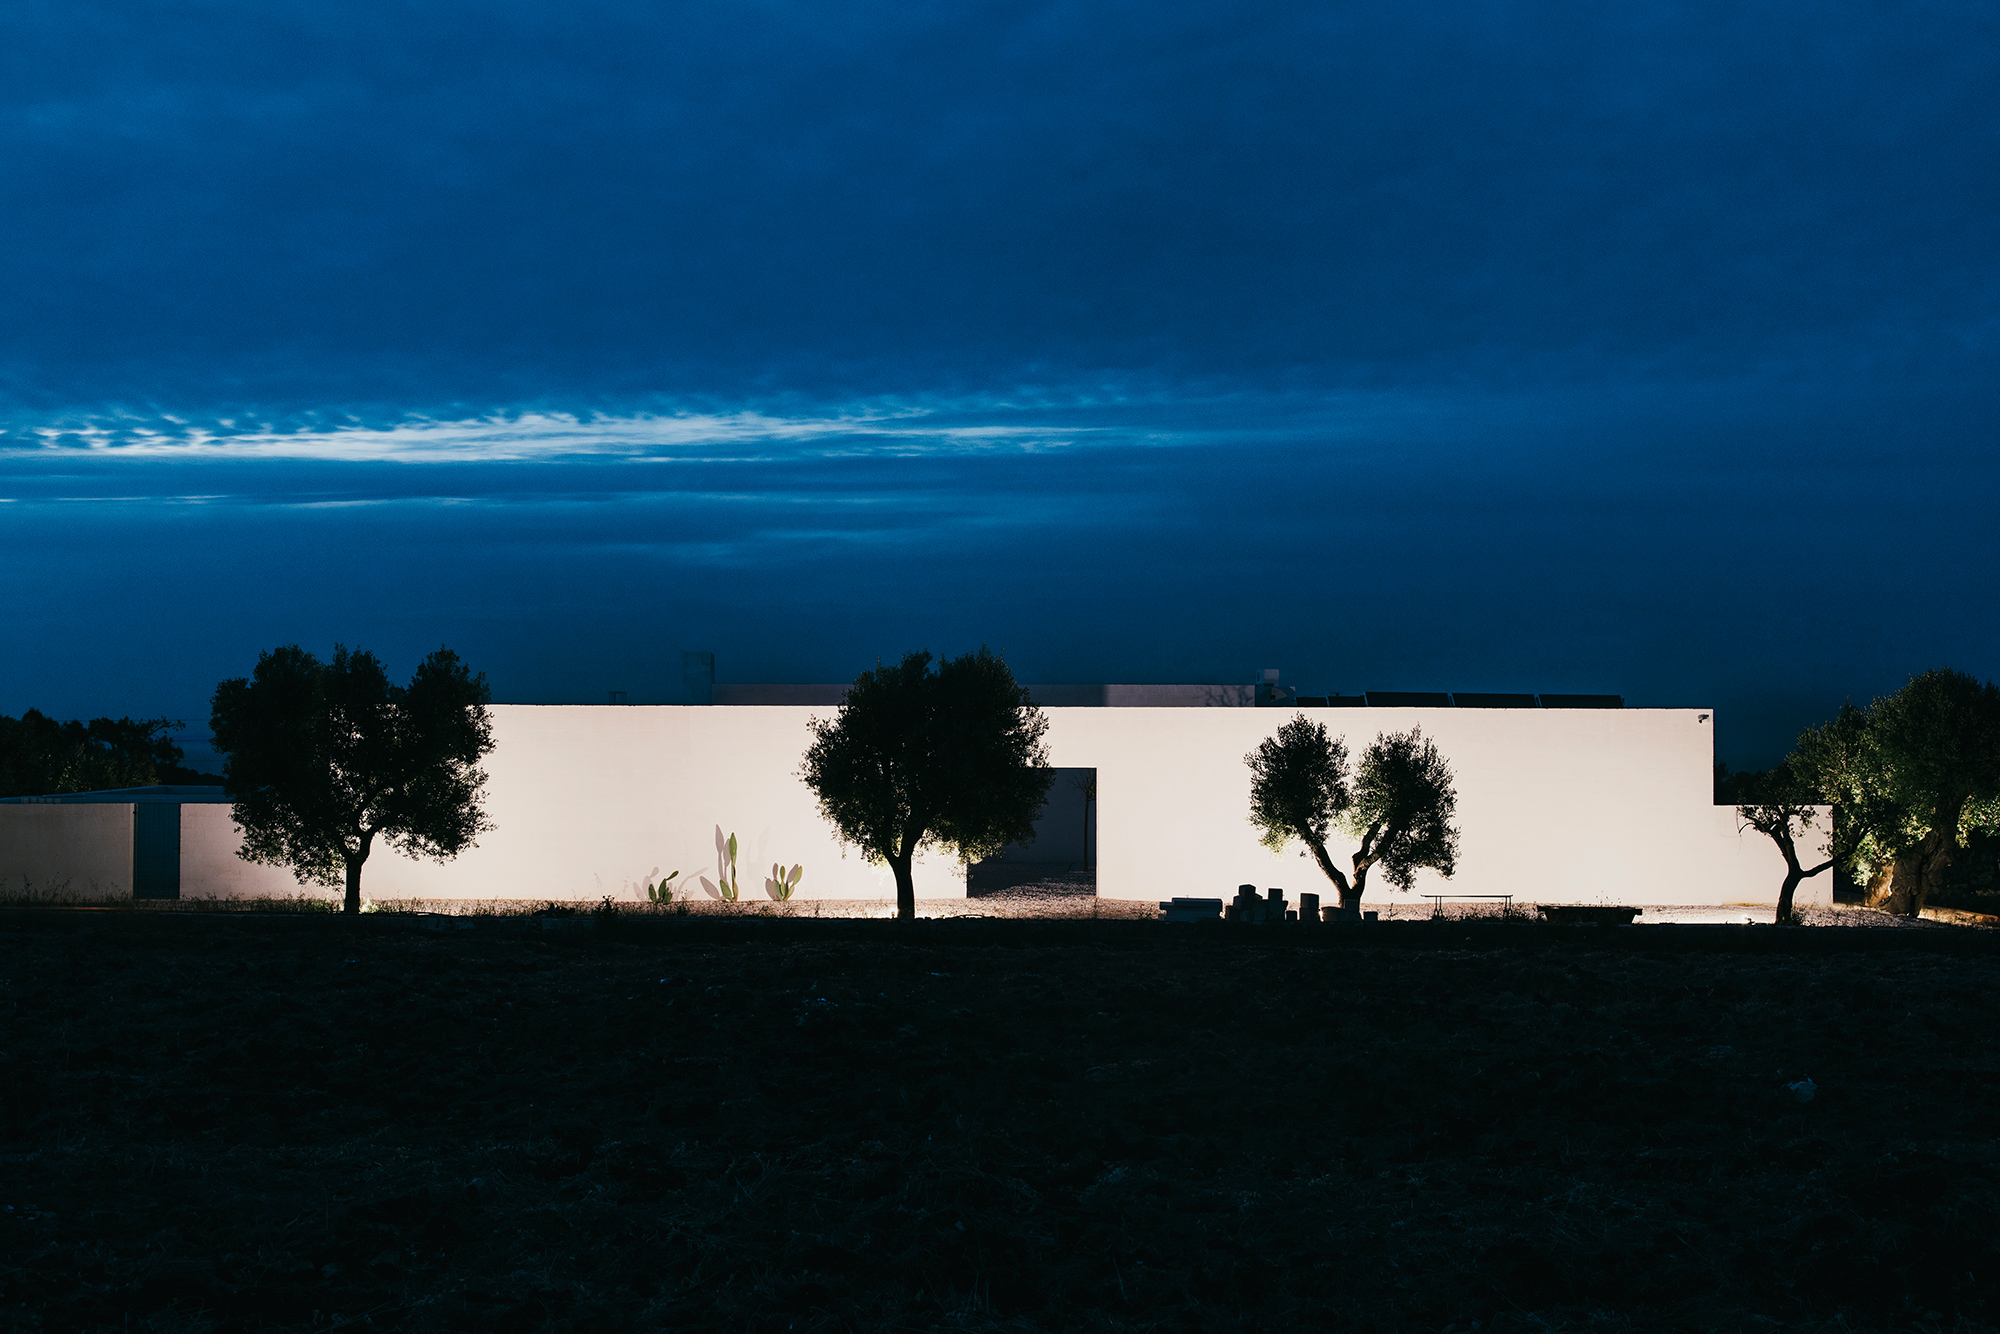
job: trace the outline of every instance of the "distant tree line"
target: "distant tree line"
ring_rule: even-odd
[[[172,741],[172,734],[184,727],[181,721],[163,718],[137,720],[127,717],[60,721],[30,708],[18,718],[0,715],[0,797],[64,794],[162,784],[219,784],[220,778],[184,767],[184,751]]]

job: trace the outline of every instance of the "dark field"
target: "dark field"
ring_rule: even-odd
[[[1880,947],[1845,953],[1654,952],[1515,928],[1452,944],[1412,926],[1411,946],[1298,947],[1296,932],[1159,927],[1072,937],[903,931],[803,942],[747,923],[730,938],[610,940],[503,925],[438,933],[368,921],[0,923],[0,1329],[1089,1329],[1987,1329],[1999,1319],[1994,955]],[[1784,1086],[1809,1076],[1819,1093],[1802,1105]]]

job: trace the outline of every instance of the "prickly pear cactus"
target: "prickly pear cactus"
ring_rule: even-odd
[[[775,901],[788,901],[795,890],[802,876],[802,865],[795,865],[788,873],[781,863],[774,863],[771,876],[766,883],[766,890]]]
[[[721,872],[719,890],[720,898],[726,902],[738,902],[740,893],[740,888],[737,867],[738,841],[736,836],[733,832],[728,835],[726,842],[726,866],[719,868]]]

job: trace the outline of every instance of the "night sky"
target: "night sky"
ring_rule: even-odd
[[[0,712],[205,716],[209,691],[277,643],[371,647],[401,676],[441,642],[486,671],[501,702],[672,701],[684,648],[714,650],[723,681],[839,681],[909,649],[999,648],[1024,681],[1246,681],[1268,666],[1305,690],[1613,691],[1633,705],[1715,707],[1723,758],[1761,767],[1802,727],[1935,665],[2000,676],[1993,575],[2000,544],[2000,21],[1989,4],[1457,4],[601,3],[66,1],[10,5],[0,31]]]

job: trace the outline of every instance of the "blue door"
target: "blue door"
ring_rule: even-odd
[[[134,811],[133,881],[135,899],[178,899],[180,890],[180,826],[181,806],[177,803],[135,803]]]

